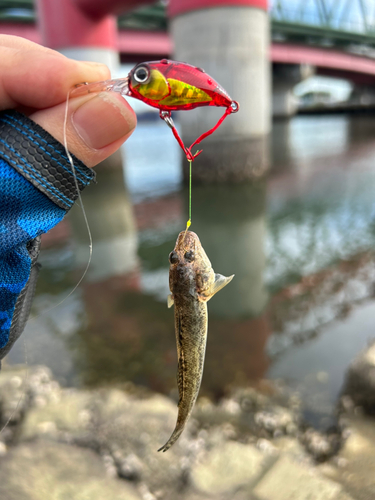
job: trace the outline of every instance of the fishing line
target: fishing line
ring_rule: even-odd
[[[192,196],[192,160],[188,160],[189,162],[189,219],[187,222],[187,230],[191,225],[192,221],[191,220],[191,210],[192,200],[191,202]]]
[[[86,275],[90,265],[92,258],[92,254],[93,244],[91,231],[82,199],[78,183],[76,176],[76,171],[73,159],[68,149],[67,140],[67,124],[69,104],[70,95],[74,88],[68,92],[66,100],[63,127],[63,143],[65,150],[65,152],[71,166],[75,184],[77,191],[80,207],[82,211],[89,238],[89,255],[87,264],[83,273],[81,277],[77,283],[67,296],[62,300],[56,304],[49,308],[44,310],[41,314],[33,317],[30,321],[31,321],[41,316],[45,313],[50,311],[58,306],[62,304],[74,293],[81,283]]]
[[[188,160],[189,162],[189,218],[186,224],[186,228],[185,232],[184,237],[185,238],[187,232],[192,223],[192,214],[191,216],[192,210],[192,160]]]
[[[88,234],[89,240],[89,256],[87,264],[85,269],[81,277],[76,285],[70,293],[59,303],[54,307],[61,304],[76,290],[83,280],[89,268],[91,262],[92,256],[92,251],[93,245],[91,232],[86,213],[82,199],[78,183],[76,176],[76,171],[73,159],[68,149],[67,140],[67,124],[68,112],[69,100],[72,90],[68,92],[66,101],[63,131],[63,135],[64,145],[65,151],[71,165],[80,205],[82,211]]]

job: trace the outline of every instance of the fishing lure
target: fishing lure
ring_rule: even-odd
[[[201,152],[191,153],[192,148],[217,129],[228,115],[239,110],[239,103],[231,99],[227,92],[211,77],[203,69],[192,66],[186,63],[163,59],[159,61],[154,61],[141,63],[135,66],[125,78],[110,80],[99,82],[80,84],[69,95],[73,97],[93,92],[108,91],[118,92],[122,95],[136,98],[159,110],[160,116],[170,128],[189,161],[193,161]],[[189,148],[185,146],[175,127],[171,114],[175,110],[189,110],[203,106],[214,106],[227,108],[215,126],[195,140]]]

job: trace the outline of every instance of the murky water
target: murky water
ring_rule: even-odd
[[[341,389],[348,364],[375,334],[374,282],[375,278],[375,121],[373,117],[350,117],[341,115],[296,117],[289,122],[275,122],[271,141],[272,167],[268,177],[247,185],[193,187],[193,230],[198,233],[216,272],[236,275],[232,283],[209,302],[209,336],[202,393],[217,398],[234,386],[252,384],[262,378],[281,378],[301,393],[305,401],[305,414],[315,425],[326,425]],[[78,290],[66,298],[78,280],[88,257],[88,237],[78,208],[44,240],[40,261],[43,265],[33,309],[34,319],[29,321],[24,335],[28,363],[49,365],[59,381],[68,385],[99,385],[131,381],[168,394],[176,391],[176,353],[172,310],[167,310],[168,278],[168,255],[187,218],[187,191],[181,187],[180,152],[169,130],[161,121],[140,122],[136,132],[124,147],[125,187],[122,170],[115,166],[98,168],[98,183],[83,194],[93,236],[93,258],[88,274]],[[24,362],[24,343],[19,340],[8,357],[8,363]]]

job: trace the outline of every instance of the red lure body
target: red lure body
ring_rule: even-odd
[[[185,153],[188,160],[193,161],[195,157],[199,155],[201,150],[194,154],[191,151],[192,147],[211,134],[217,129],[228,115],[239,110],[239,103],[232,100],[225,90],[211,77],[201,69],[185,63],[163,59],[163,60],[140,63],[133,68],[126,78],[77,85],[71,92],[72,97],[86,94],[84,93],[107,91],[119,92],[121,95],[134,97],[160,110],[160,117],[168,124],[179,144]],[[178,133],[171,116],[171,111],[178,110],[189,110],[203,106],[214,106],[226,108],[224,113],[215,126],[203,134],[188,148],[184,144]]]
[[[170,127],[174,135],[189,161],[193,161],[195,157],[199,155],[201,150],[194,154],[191,151],[192,147],[215,131],[229,114],[239,111],[239,104],[231,99],[225,90],[211,77],[201,69],[185,63],[163,59],[164,60],[141,63],[131,70],[128,76],[128,95],[136,98],[160,110],[160,116]],[[188,148],[183,144],[171,117],[171,110],[189,110],[201,106],[214,106],[225,107],[226,111],[214,127],[202,135]]]
[[[211,77],[202,69],[193,66],[186,63],[163,59],[160,61],[154,61],[142,63],[131,70],[129,74],[129,95],[143,101],[149,105],[157,108],[161,110],[171,111],[176,110],[188,110],[193,109],[199,106],[210,106],[229,107],[233,101],[224,89]],[[174,93],[169,82],[173,81],[182,83],[180,86],[182,90],[187,90],[189,86],[202,91],[207,95],[208,99],[200,101],[195,101],[192,94],[190,102],[179,102],[167,104],[163,104],[163,99],[150,99],[140,93],[136,88],[143,84],[137,84],[133,76],[137,69],[144,66],[149,68],[152,74],[153,69],[162,74],[169,85],[169,96]],[[178,96],[174,96],[176,102]]]

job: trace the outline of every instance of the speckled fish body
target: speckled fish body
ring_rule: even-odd
[[[227,278],[215,273],[197,235],[190,231],[183,231],[179,235],[174,249],[169,256],[170,265],[169,282],[171,294],[168,298],[168,306],[171,307],[174,303],[175,321],[175,328],[178,362],[178,388],[179,392],[178,415],[176,426],[171,436],[165,445],[158,450],[165,452],[174,444],[181,434],[191,413],[198,395],[202,379],[208,328],[207,301],[232,280],[233,276]]]

